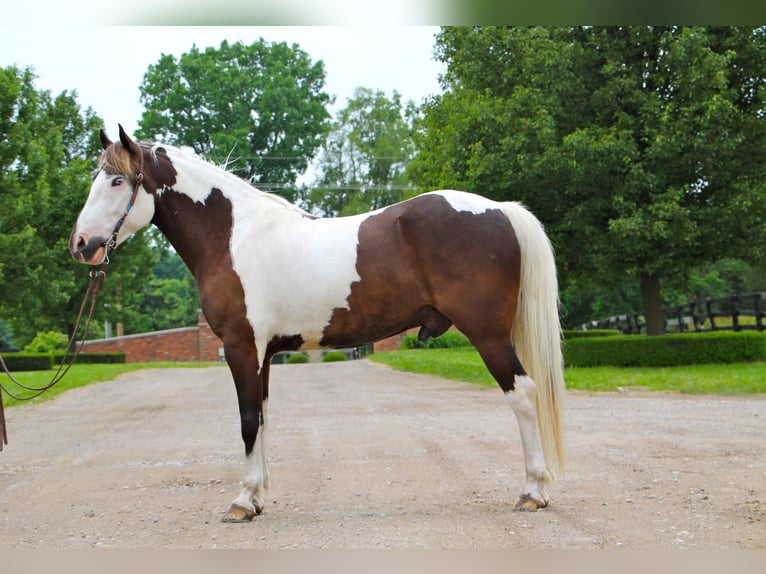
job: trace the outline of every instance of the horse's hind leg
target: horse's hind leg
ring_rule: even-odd
[[[526,483],[523,491],[515,505],[516,510],[535,510],[548,506],[549,498],[544,486],[550,479],[545,460],[539,428],[536,404],[537,387],[534,381],[527,375],[516,354],[508,335],[489,338],[485,337],[473,341],[488,369],[500,386],[517,418],[524,455],[526,475]]]

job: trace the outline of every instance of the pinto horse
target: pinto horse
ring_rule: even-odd
[[[452,324],[469,338],[505,394],[518,420],[527,480],[515,508],[533,511],[550,503],[545,483],[553,481],[562,461],[561,421],[564,393],[556,268],[551,245],[539,221],[517,202],[500,203],[459,191],[435,191],[367,214],[336,218],[316,218],[277,196],[260,191],[238,177],[191,154],[169,146],[134,142],[120,126],[119,141],[113,143],[101,132],[104,151],[85,204],[75,224],[68,245],[76,261],[93,265],[103,262],[111,250],[151,222],[166,236],[197,280],[202,310],[214,332],[222,341],[237,392],[245,454],[245,473],[240,493],[223,516],[225,522],[249,521],[262,511],[269,478],[264,441],[267,419],[270,358],[276,353],[312,344],[324,347],[349,347],[370,343],[418,326],[420,340],[442,335]]]

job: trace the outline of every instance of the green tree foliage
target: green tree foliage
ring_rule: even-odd
[[[611,287],[629,278],[638,281],[649,333],[663,333],[661,281],[683,281],[692,270],[723,257],[736,257],[755,264],[766,257],[766,122],[766,33],[763,28],[721,27],[491,28],[444,28],[437,38],[436,54],[449,67],[443,79],[445,94],[430,101],[416,141],[421,152],[413,163],[411,175],[423,187],[460,187],[498,199],[522,199],[546,224],[557,248],[564,284],[571,279],[584,288],[590,283]]]
[[[63,334],[55,331],[39,332],[30,343],[24,347],[24,351],[30,353],[48,353],[52,354],[57,351],[63,351],[67,348],[68,338]]]
[[[162,245],[155,245],[155,252],[159,257],[152,271],[152,278],[146,282],[141,290],[126,297],[126,301],[120,319],[126,326],[126,334],[176,328],[197,324],[197,311],[200,306],[198,293],[195,280],[177,253],[165,245],[166,241],[162,237]],[[155,240],[159,239],[159,234],[155,232]]]
[[[0,319],[0,352],[4,352],[8,351],[17,350],[14,342],[14,336],[11,328],[6,321]]]
[[[51,330],[63,333],[70,332],[88,284],[88,269],[72,261],[67,245],[72,226],[85,200],[100,151],[98,131],[103,124],[90,108],[81,112],[74,92],[64,92],[54,97],[47,91],[35,89],[32,69],[0,68],[0,315],[12,329],[18,346],[28,343],[37,333]],[[147,266],[146,243],[138,240],[116,251],[100,296],[96,316],[97,321],[104,317],[102,305],[114,300],[116,285],[135,290],[152,266]]]
[[[139,138],[192,147],[195,152],[217,163],[225,163],[229,169],[246,179],[252,179],[261,189],[284,191],[305,169],[324,139],[330,114],[325,109],[331,98],[324,91],[325,72],[323,62],[312,62],[309,56],[296,45],[289,46],[285,43],[267,43],[262,39],[250,45],[222,42],[219,48],[207,48],[201,52],[195,45],[178,59],[171,55],[162,55],[157,63],[149,67],[140,88],[145,111],[140,121]]]
[[[414,152],[412,126],[417,111],[412,101],[403,106],[400,95],[395,90],[390,99],[382,91],[358,87],[343,109],[338,112],[320,156],[319,175],[307,200],[309,207],[328,216],[345,215],[367,211],[395,203],[403,198],[409,188],[405,169]]]

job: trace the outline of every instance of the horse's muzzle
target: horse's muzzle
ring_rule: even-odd
[[[98,264],[102,262],[106,254],[106,239],[100,236],[94,237],[90,237],[86,234],[80,234],[71,236],[69,246],[70,252],[75,260],[81,263],[92,265]]]

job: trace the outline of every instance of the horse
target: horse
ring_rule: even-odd
[[[102,154],[86,201],[69,236],[69,251],[78,262],[96,266],[140,228],[152,223],[163,233],[191,271],[198,287],[202,312],[221,341],[237,393],[245,460],[241,490],[223,515],[223,522],[248,522],[263,511],[269,479],[264,438],[268,426],[269,361],[277,353],[315,344],[327,348],[346,348],[371,343],[417,327],[420,341],[441,335],[453,325],[471,340],[517,417],[527,478],[514,509],[535,511],[549,505],[548,487],[562,467],[562,406],[565,397],[557,275],[553,249],[540,221],[518,202],[495,202],[482,196],[451,190],[433,191],[365,214],[334,218],[319,218],[184,149],[155,143],[136,142],[119,125],[119,141],[112,142],[101,129]]]

